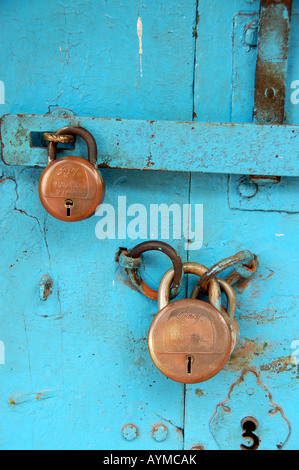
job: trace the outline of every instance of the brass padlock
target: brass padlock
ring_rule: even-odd
[[[184,383],[198,383],[209,379],[217,374],[226,363],[236,343],[237,333],[233,333],[233,323],[229,323],[217,308],[209,303],[194,299],[182,299],[169,303],[169,295],[174,269],[170,269],[163,277],[159,285],[158,302],[159,312],[154,319],[149,330],[148,341],[149,352],[154,363],[162,373],[173,380]],[[215,305],[221,306],[221,298],[219,285],[216,279],[211,279],[208,286],[209,297]],[[207,268],[197,263],[184,263],[184,272],[202,276]]]
[[[88,149],[88,160],[80,157],[72,156],[67,156],[56,159],[57,147],[57,142],[49,141],[48,148],[48,165],[42,173],[39,183],[39,193],[40,199],[45,209],[54,217],[60,220],[70,222],[79,221],[91,216],[103,199],[105,190],[103,178],[97,169],[97,146],[95,140],[89,131],[81,127],[67,126],[56,131],[55,135],[59,136],[66,135],[76,135],[82,137],[86,142]]]

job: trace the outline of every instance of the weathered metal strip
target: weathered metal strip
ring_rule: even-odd
[[[85,117],[59,117],[50,115],[5,115],[1,121],[2,159],[8,165],[16,165],[45,167],[47,163],[47,149],[31,147],[30,138],[31,132],[54,131],[63,126],[68,125],[82,126],[88,129],[94,136],[98,146],[98,167],[106,167],[128,169],[182,171],[212,173],[273,175],[286,176],[299,176],[298,144],[299,140],[299,126],[261,125],[246,123],[206,123],[128,120]],[[87,158],[87,149],[82,139],[77,139],[75,151],[63,150],[57,155],[62,156],[71,154]]]
[[[254,122],[263,123],[284,123],[286,84],[287,65],[289,46],[290,27],[292,7],[292,0],[261,0],[259,28],[258,53],[256,66],[255,89],[255,99],[253,115]]]

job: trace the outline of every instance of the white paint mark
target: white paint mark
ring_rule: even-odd
[[[141,77],[143,76],[142,63],[142,56],[143,52],[142,45],[143,27],[142,21],[141,17],[139,17],[137,23],[137,33],[139,40],[139,46],[140,64],[140,73]]]
[[[284,235],[284,234],[274,234],[279,237],[285,236]]]
[[[114,279],[112,283],[112,284],[114,288],[115,283]]]

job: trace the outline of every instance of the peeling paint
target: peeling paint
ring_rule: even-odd
[[[33,402],[45,400],[50,399],[55,397],[57,393],[57,391],[49,390],[43,390],[43,391],[30,394],[24,394],[22,393],[13,395],[9,397],[8,402],[9,405],[14,406],[21,405],[27,403],[33,403]]]
[[[236,348],[229,361],[226,365],[224,369],[231,370],[240,370],[247,366],[251,364],[252,360],[257,356],[263,353],[268,348],[268,344],[265,342],[259,343],[255,341],[249,340],[242,340]]]
[[[287,371],[292,371],[295,367],[296,369],[296,365],[293,361],[293,360],[292,356],[288,356],[284,357],[280,357],[274,360],[267,364],[262,365],[261,367],[261,371],[270,371],[274,373],[279,373]]]

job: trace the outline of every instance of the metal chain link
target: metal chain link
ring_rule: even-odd
[[[209,282],[214,278],[218,283],[218,288],[223,290],[228,300],[228,313],[233,316],[236,305],[229,300],[233,298],[230,294],[230,286],[233,286],[243,279],[248,278],[254,274],[258,265],[257,257],[251,252],[247,250],[243,250],[214,264],[211,268],[206,268],[206,271],[198,280],[192,291],[191,298],[197,298],[200,293],[206,294]],[[171,246],[164,242],[158,241],[148,241],[135,246],[130,252],[125,248],[120,248],[116,260],[124,269],[131,285],[136,289],[147,297],[154,300],[158,300],[158,292],[150,287],[144,282],[140,273],[140,269],[142,262],[142,253],[151,250],[161,251],[168,255],[173,263],[175,274],[170,296],[171,299],[175,298],[181,289],[184,273],[182,260],[178,254]],[[234,271],[224,279],[218,277],[220,273],[229,268],[234,268]]]

